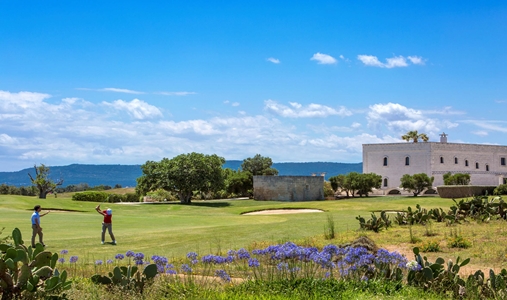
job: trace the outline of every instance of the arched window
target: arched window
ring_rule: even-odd
[[[489,172],[489,165],[487,163],[485,167],[487,172],[488,170]]]
[[[389,179],[385,178],[384,177],[383,184],[384,187],[388,187],[388,180]]]
[[[465,160],[465,166],[468,167],[469,166],[468,161],[469,160]]]
[[[406,156],[408,157],[405,157],[405,164],[406,166],[410,165],[410,157]]]
[[[441,155],[440,159],[440,163],[443,164],[444,163],[444,159]]]
[[[477,161],[475,164],[475,168],[478,169],[479,169],[479,164]]]
[[[387,166],[388,164],[388,159],[389,158],[385,157],[383,159],[383,166]]]
[[[454,160],[455,164],[458,164],[458,158],[456,157],[454,157]]]

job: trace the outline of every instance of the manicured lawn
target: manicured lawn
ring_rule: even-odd
[[[448,207],[452,204],[451,200],[432,197],[373,197],[342,200],[288,203],[271,201],[235,200],[194,201],[192,205],[182,205],[178,203],[156,204],[102,204],[102,208],[109,207],[113,208],[113,230],[118,242],[117,246],[100,244],[100,236],[102,217],[94,209],[97,203],[72,201],[69,195],[50,196],[45,200],[34,197],[0,195],[0,228],[5,227],[4,236],[17,226],[22,231],[25,244],[29,244],[31,231],[30,216],[34,205],[39,204],[45,209],[52,209],[51,213],[40,220],[44,229],[44,239],[49,251],[58,252],[64,248],[72,255],[78,255],[89,261],[112,258],[116,254],[131,250],[149,255],[156,254],[171,257],[181,257],[192,250],[207,253],[236,249],[264,242],[269,243],[279,243],[287,241],[303,241],[323,236],[329,213],[333,217],[337,232],[349,233],[341,237],[346,241],[350,235],[357,235],[358,221],[354,218],[359,215],[369,217],[372,211],[383,209],[390,210],[402,210],[420,203],[426,208],[439,207]],[[277,215],[245,216],[241,214],[246,212],[279,208],[308,208],[325,210],[325,213],[310,213]],[[343,242],[338,238],[334,243]],[[110,238],[106,233],[106,242]],[[328,240],[319,243],[330,243]]]

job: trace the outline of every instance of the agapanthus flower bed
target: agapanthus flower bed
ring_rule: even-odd
[[[186,257],[175,261],[170,261],[166,257],[159,255],[146,256],[142,253],[129,250],[124,254],[118,254],[112,259],[105,260],[107,264],[102,260],[96,260],[95,265],[101,265],[103,272],[109,273],[108,266],[134,265],[141,268],[150,264],[155,264],[159,274],[174,275],[182,275],[186,280],[196,276],[210,278],[214,281],[230,282],[232,278],[268,280],[308,278],[320,278],[324,279],[335,278],[365,280],[380,279],[402,280],[402,274],[408,267],[417,268],[412,263],[407,266],[408,260],[397,252],[390,252],[384,249],[373,251],[361,247],[328,245],[321,249],[300,246],[288,241],[287,243],[269,246],[263,249],[256,249],[249,251],[243,248],[236,250],[230,250],[224,254],[210,254],[200,255],[196,252],[188,252]],[[77,260],[77,255],[70,258],[72,264]]]

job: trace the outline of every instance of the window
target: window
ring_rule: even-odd
[[[505,157],[501,157],[501,163],[499,163],[503,166],[507,165],[506,164],[506,160]]]
[[[440,159],[440,163],[443,164],[444,163],[444,159],[441,155]]]
[[[486,164],[485,169],[486,167],[486,171],[489,171],[489,165]]]
[[[388,180],[389,179],[385,178],[384,177],[383,184],[384,187],[388,187]]]
[[[454,159],[455,164],[458,164],[458,159],[456,156]]]
[[[386,157],[384,157],[383,162],[383,166],[387,166],[388,164],[388,158]]]
[[[469,166],[468,161],[469,160],[465,160],[465,166],[468,167]]]
[[[479,164],[477,161],[475,164],[475,168],[478,169],[479,169]]]
[[[407,157],[405,159],[405,164],[406,166],[410,165],[410,159],[411,158]]]

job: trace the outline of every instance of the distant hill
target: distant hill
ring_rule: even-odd
[[[74,164],[66,166],[50,166],[50,176],[53,180],[64,179],[63,186],[74,185],[81,183],[86,183],[90,186],[105,185],[113,186],[119,184],[123,187],[131,187],[136,185],[136,179],[142,175],[140,165],[95,165]],[[325,178],[341,174],[346,174],[350,172],[362,173],[362,163],[345,163],[323,162],[303,162],[301,163],[273,163],[273,167],[279,171],[279,175],[308,176],[314,174],[319,175],[325,172]],[[28,173],[35,177],[34,167],[15,172],[0,172],[0,184],[4,184],[18,186],[30,186],[31,184]],[[239,160],[230,160],[225,163],[223,167],[235,170],[239,169],[243,161]]]

